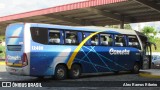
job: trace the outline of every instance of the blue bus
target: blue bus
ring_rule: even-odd
[[[90,73],[109,72],[113,72],[117,73],[120,71],[131,71],[134,73],[138,73],[140,68],[144,69],[150,67],[152,51],[151,50],[151,44],[146,36],[139,32],[132,30],[116,29],[103,27],[89,26],[82,26],[84,27],[76,26],[69,26],[57,25],[34,23],[14,23],[7,26],[6,31],[6,69],[10,74],[21,75],[25,75],[39,77],[50,76],[54,76],[56,79],[61,80],[67,78],[67,77],[72,78],[79,78],[82,73]],[[145,63],[148,62],[148,64]]]

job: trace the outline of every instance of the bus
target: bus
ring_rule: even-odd
[[[92,26],[72,26],[56,25],[37,23],[14,23],[7,26],[6,31],[6,69],[10,74],[32,76],[41,78],[47,76],[52,76],[57,79],[60,80],[64,79],[68,77],[74,79],[79,78],[82,73],[92,73],[109,72],[113,72],[117,73],[120,71],[131,71],[134,73],[138,73],[140,69],[150,68],[152,52],[151,47],[152,43],[148,42],[148,38],[146,36],[139,32],[132,30],[118,29],[102,27]]]

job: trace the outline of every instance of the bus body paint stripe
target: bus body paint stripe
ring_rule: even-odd
[[[75,58],[79,51],[86,42],[93,36],[103,31],[99,31],[97,32],[96,32],[90,35],[81,42],[74,51],[69,60],[67,64],[69,70],[70,68],[71,70],[71,66]]]

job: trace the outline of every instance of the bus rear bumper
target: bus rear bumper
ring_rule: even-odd
[[[19,75],[26,75],[27,76],[31,74],[29,74],[29,70],[28,66],[22,67],[14,67],[6,66],[6,71],[10,73],[10,74]]]

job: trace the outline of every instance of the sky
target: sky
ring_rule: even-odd
[[[86,0],[0,0],[0,17],[10,15],[24,12],[36,10],[46,8],[53,7],[66,4],[78,2],[84,1],[88,1]],[[145,26],[146,26],[146,25],[155,27],[155,30],[156,28],[159,32],[160,30],[160,21],[158,22],[152,22],[142,23],[136,24],[138,23],[130,24],[132,28],[132,29],[136,30],[140,30],[141,29]]]
[[[143,27],[148,26],[154,27],[156,29],[154,30],[160,31],[160,21],[155,21],[157,22],[148,22],[138,23],[134,23],[130,24],[133,30],[137,30],[138,31],[143,29]]]
[[[0,0],[0,17],[8,15],[20,13],[29,11],[41,9],[46,8],[57,6],[61,5],[66,4],[77,2],[85,1],[87,0]]]

